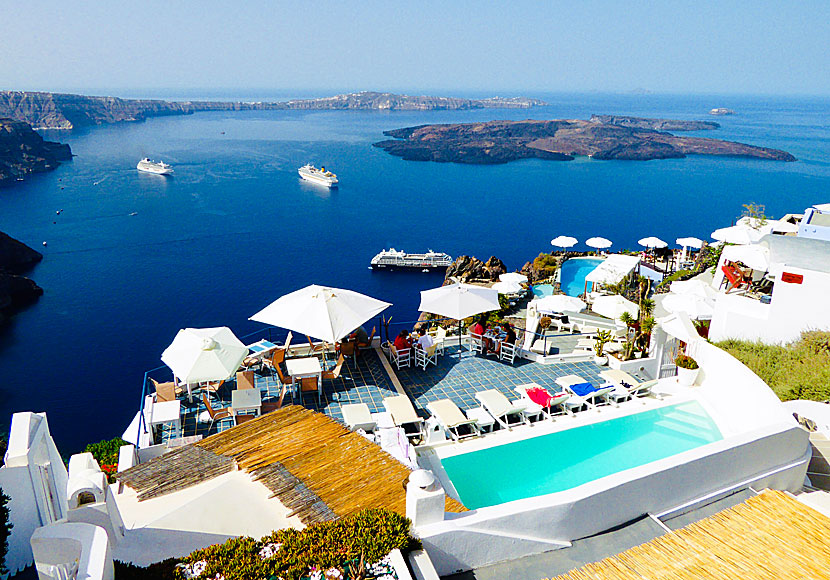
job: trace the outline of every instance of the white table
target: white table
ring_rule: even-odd
[[[150,427],[157,425],[164,425],[168,424],[173,427],[175,438],[181,437],[181,403],[178,399],[174,401],[160,402],[153,403],[148,413],[145,414],[145,418]]]
[[[238,389],[231,392],[231,411],[234,416],[234,421],[236,424],[236,417],[240,414],[244,414],[248,411],[254,411],[255,415],[259,416],[261,412],[261,394],[259,389]]]
[[[491,432],[496,421],[487,411],[480,407],[474,407],[476,408],[466,409],[464,412],[468,419],[475,420],[477,425],[482,432]]]
[[[289,359],[285,361],[287,371],[292,378],[292,382],[296,385],[299,379],[310,377],[317,377],[317,382],[318,400],[321,400],[322,392],[322,368],[320,364],[320,360],[316,357],[307,357],[301,358]],[[299,392],[301,402],[302,400],[302,393]]]

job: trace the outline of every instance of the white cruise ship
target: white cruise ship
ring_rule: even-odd
[[[311,164],[308,164],[298,169],[298,172],[302,179],[309,181],[316,184],[331,188],[333,187],[337,187],[338,181],[336,174],[328,171],[322,166],[319,170]]]
[[[137,170],[162,175],[168,175],[173,173],[172,166],[161,161],[157,162],[149,159],[150,158],[143,158],[137,165]]]
[[[412,268],[431,269],[446,268],[453,264],[453,259],[448,254],[436,252],[430,250],[426,253],[417,254],[415,253],[406,253],[392,248],[389,250],[383,250],[371,259],[371,268],[375,269],[394,268]]]

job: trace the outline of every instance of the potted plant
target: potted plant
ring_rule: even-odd
[[[603,352],[605,344],[611,341],[611,332],[606,330],[604,331],[598,331],[594,344],[594,348],[595,354],[594,359],[594,363],[601,366],[606,364],[608,361],[607,357]]]
[[[695,382],[699,373],[699,364],[691,357],[681,353],[676,357],[675,362],[677,369],[678,383],[683,386],[692,386]]]

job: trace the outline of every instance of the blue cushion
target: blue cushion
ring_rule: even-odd
[[[574,384],[570,386],[571,391],[580,396],[585,396],[589,395],[597,390],[590,382]]]

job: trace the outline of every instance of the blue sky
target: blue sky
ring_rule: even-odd
[[[0,3],[0,88],[25,90],[148,89],[211,89],[327,92],[333,90],[536,92],[581,91],[625,92],[637,89],[674,93],[830,94],[830,1],[746,2],[527,1],[473,2],[458,0],[327,2],[146,0],[126,2],[27,0]]]

